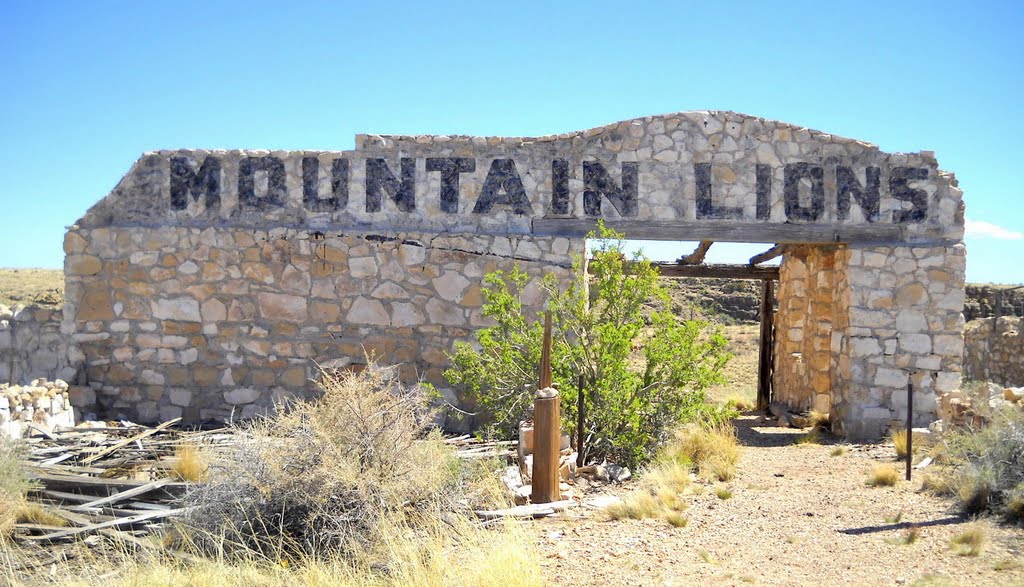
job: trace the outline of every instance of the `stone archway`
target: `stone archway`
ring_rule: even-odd
[[[631,238],[781,243],[812,247],[784,262],[795,291],[800,264],[808,275],[801,286],[833,299],[811,298],[786,311],[800,334],[786,341],[811,344],[812,375],[785,368],[782,377],[799,389],[792,401],[821,397],[826,380],[840,431],[856,439],[882,435],[890,420],[903,417],[899,391],[912,379],[922,398],[914,403],[919,424],[935,416],[935,393],[958,387],[962,349],[964,277],[963,203],[953,175],[940,170],[931,152],[889,154],[863,142],[731,112],[687,112],[626,121],[584,131],[537,138],[359,135],[354,152],[161,150],[143,155],[114,189],[67,231],[65,331],[70,335],[69,357],[96,390],[100,411],[146,420],[180,414],[189,420],[257,413],[283,394],[309,393],[314,361],[355,356],[366,344],[379,351],[381,360],[405,363],[407,376],[437,379],[451,345],[481,325],[478,285],[483,272],[520,263],[533,277],[550,270],[567,280],[571,255],[583,253],[585,235],[599,218]]]

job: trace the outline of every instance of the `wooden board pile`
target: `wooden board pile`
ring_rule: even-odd
[[[48,545],[46,552],[49,557],[55,557],[54,546],[80,540],[97,541],[104,537],[133,549],[159,545],[145,542],[145,537],[158,534],[172,518],[185,512],[174,503],[186,490],[188,483],[178,480],[173,470],[176,450],[180,445],[215,444],[230,442],[231,433],[225,429],[193,432],[171,428],[180,418],[152,427],[141,426],[125,422],[94,422],[51,432],[35,431],[23,440],[29,445],[24,465],[34,485],[28,496],[30,506],[37,506],[45,515],[40,518],[63,521],[60,525],[53,523],[20,523],[15,526],[14,539],[23,545]]]

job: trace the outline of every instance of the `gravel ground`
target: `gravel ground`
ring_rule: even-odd
[[[895,487],[875,488],[864,485],[869,472],[875,463],[895,463],[890,445],[846,445],[841,456],[831,456],[838,443],[825,437],[820,445],[793,445],[793,439],[802,433],[759,422],[757,416],[743,416],[736,425],[745,448],[735,480],[727,483],[703,483],[704,490],[690,497],[687,526],[677,529],[660,520],[607,521],[600,510],[585,507],[572,509],[565,516],[541,521],[534,525],[549,581],[559,585],[1024,585],[1024,528],[1004,525],[994,517],[971,521],[960,516],[950,501],[920,491],[920,473],[910,484],[901,480]],[[983,527],[989,539],[980,557],[960,556],[952,551],[949,541],[973,523]],[[920,528],[919,538],[911,544],[895,544],[912,523]],[[721,500],[713,490],[725,487],[733,493],[731,499]],[[629,486],[602,488],[601,493],[624,494]],[[586,497],[590,498],[600,493],[594,487]]]

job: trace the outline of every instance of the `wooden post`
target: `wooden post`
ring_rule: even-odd
[[[538,389],[542,390],[551,387],[552,382],[551,365],[551,342],[552,330],[551,313],[548,309],[545,313],[545,319],[543,335],[542,350],[539,377]]]
[[[531,499],[532,503],[548,503],[560,500],[559,489],[560,403],[558,392],[551,387],[537,392],[534,404],[534,454]]]
[[[774,291],[774,280],[767,279],[762,282],[762,292],[760,310],[760,332],[759,355],[757,410],[766,410],[771,400],[771,367],[773,347],[772,332],[773,325]]]
[[[551,312],[546,310],[538,391],[534,403],[534,452],[531,499],[532,503],[548,503],[559,500],[559,453],[561,436],[560,419],[560,400],[557,390],[551,388]]]

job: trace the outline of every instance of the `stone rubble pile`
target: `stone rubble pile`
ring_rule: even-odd
[[[968,390],[957,390],[940,396],[938,404],[938,419],[931,427],[940,430],[950,426],[968,426],[976,428],[983,426],[991,420],[993,413],[1014,405],[1024,409],[1024,387],[1005,387],[989,381]]]
[[[21,438],[27,435],[30,423],[49,432],[59,427],[72,427],[76,424],[74,414],[70,401],[69,386],[64,380],[49,381],[45,378],[33,379],[29,385],[12,385],[8,383],[0,384],[0,433],[13,438]]]

